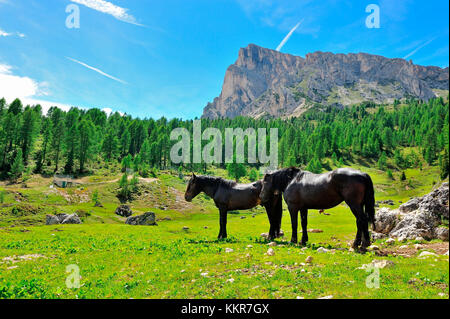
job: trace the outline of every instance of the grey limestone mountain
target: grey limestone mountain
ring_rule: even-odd
[[[365,53],[334,54],[329,52],[316,52],[307,54],[305,58],[279,52],[252,44],[240,50],[238,60],[227,68],[221,94],[205,107],[203,117],[208,118],[235,117],[240,115],[258,118],[263,116],[278,117],[298,116],[314,104],[344,106],[370,101],[376,103],[391,103],[396,99],[411,97],[427,100],[433,97],[447,95],[449,87],[449,69],[432,66],[421,66],[399,58],[393,59]]]

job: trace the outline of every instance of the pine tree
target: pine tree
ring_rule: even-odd
[[[23,157],[22,150],[20,149],[18,149],[9,173],[9,176],[12,181],[16,181],[22,174],[24,171]]]

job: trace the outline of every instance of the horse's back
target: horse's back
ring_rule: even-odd
[[[228,207],[229,210],[240,210],[249,209],[254,207],[260,204],[259,196],[262,186],[262,181],[258,181],[253,183],[247,184],[236,184],[226,189],[222,190],[223,194],[222,197]]]
[[[340,168],[331,172],[331,177],[332,181],[336,184],[345,184],[352,183],[350,184],[357,183],[363,183],[363,185],[369,176],[365,173],[355,169],[349,168]]]
[[[297,176],[291,183],[286,190],[285,195],[285,200],[294,204],[313,209],[327,209],[335,206],[343,201],[348,190],[356,183],[363,183],[366,174],[354,169],[348,168],[344,168],[320,174],[316,174],[304,171]]]

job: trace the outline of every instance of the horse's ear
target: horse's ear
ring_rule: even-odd
[[[196,176],[193,172],[192,174],[192,178],[195,179],[196,177]]]

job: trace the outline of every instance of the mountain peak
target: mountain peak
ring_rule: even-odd
[[[394,99],[400,99],[406,96],[426,100],[448,91],[449,79],[448,68],[428,67],[417,65],[403,59],[392,59],[381,56],[364,53],[338,54],[318,51],[306,54],[305,58],[283,53],[253,44],[239,50],[237,61],[228,67],[220,96],[206,106],[202,116],[207,118],[232,117],[240,115],[256,117],[266,116],[281,117],[297,116],[314,104],[345,106],[367,101],[378,103],[392,103]]]

